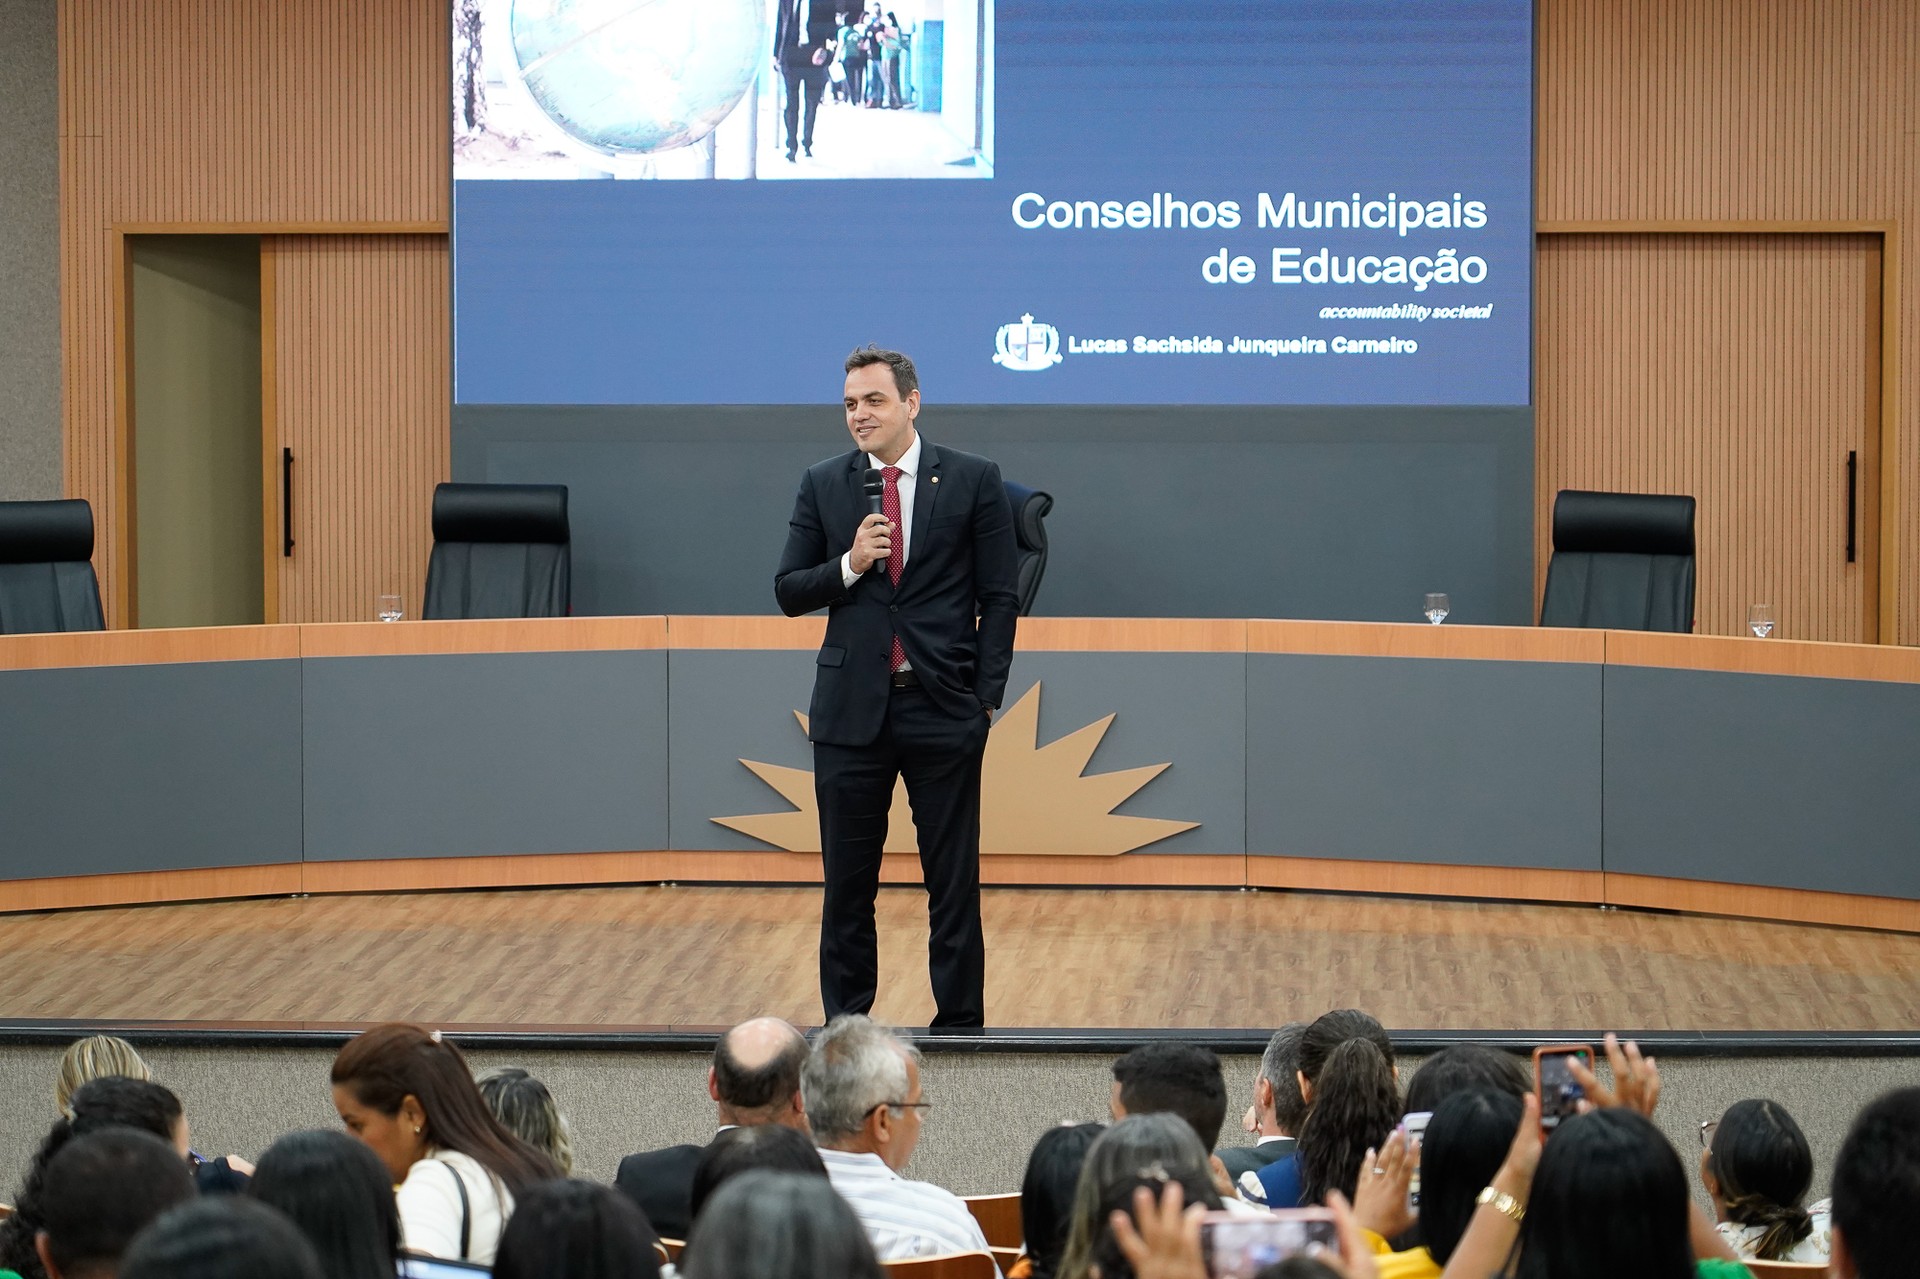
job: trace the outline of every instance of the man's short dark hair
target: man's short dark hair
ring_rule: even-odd
[[[903,400],[910,394],[919,389],[917,372],[911,359],[903,353],[871,345],[855,349],[846,359],[845,372],[850,373],[857,369],[877,364],[885,364],[890,367],[898,395]]]
[[[1831,1182],[1831,1220],[1841,1235],[1861,1279],[1885,1279],[1908,1272],[1912,1262],[1911,1223],[1920,1212],[1920,1087],[1892,1091],[1868,1105],[1856,1118],[1837,1155]]]
[[[713,1065],[719,1100],[736,1110],[773,1112],[789,1104],[800,1089],[800,1074],[809,1052],[807,1042],[796,1033],[791,1036],[791,1041],[763,1065],[751,1068],[744,1065],[734,1055],[730,1046],[731,1032],[720,1036],[715,1049]]]
[[[48,1164],[42,1185],[40,1205],[48,1252],[62,1273],[114,1268],[136,1235],[168,1208],[194,1198],[193,1180],[186,1164],[175,1148],[150,1133],[119,1126],[76,1138],[61,1149]]]
[[[1491,1088],[1518,1098],[1533,1090],[1531,1074],[1521,1058],[1510,1052],[1477,1043],[1466,1042],[1450,1045],[1428,1056],[1414,1073],[1407,1087],[1404,1104],[1408,1113],[1437,1110],[1441,1102],[1455,1093],[1475,1088]]]
[[[1287,1134],[1296,1136],[1308,1108],[1298,1086],[1300,1047],[1306,1027],[1305,1022],[1291,1022],[1274,1032],[1262,1057],[1258,1076],[1267,1080],[1272,1090],[1276,1124]]]
[[[1119,1102],[1127,1114],[1171,1113],[1186,1120],[1209,1152],[1216,1146],[1227,1108],[1227,1094],[1219,1058],[1211,1049],[1176,1041],[1158,1041],[1138,1046],[1113,1064],[1112,1071],[1120,1086]]]

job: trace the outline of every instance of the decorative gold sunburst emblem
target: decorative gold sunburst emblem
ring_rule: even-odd
[[[989,734],[982,765],[981,848],[983,854],[1110,856],[1128,852],[1200,825],[1194,822],[1116,815],[1112,810],[1169,767],[1171,762],[1091,775],[1082,772],[1116,716],[1111,714],[1043,746],[1038,744],[1039,683],[999,716]],[[820,852],[821,842],[813,773],[744,759],[740,762],[794,806],[795,811],[712,818],[714,822],[791,852]],[[886,853],[913,853],[916,846],[906,788],[897,782],[889,815]],[[795,715],[804,733],[808,719],[796,710]]]

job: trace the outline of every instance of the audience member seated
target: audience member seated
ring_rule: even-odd
[[[503,1126],[533,1148],[546,1154],[564,1176],[572,1176],[573,1156],[570,1127],[545,1084],[523,1068],[515,1066],[497,1066],[481,1071],[476,1077],[476,1083],[486,1104]]]
[[[240,1195],[199,1199],[167,1211],[138,1236],[123,1259],[118,1279],[327,1279],[309,1242],[280,1212]]]
[[[917,1051],[895,1031],[862,1015],[839,1015],[817,1034],[801,1075],[805,1109],[833,1186],[859,1217],[882,1262],[961,1251],[988,1251],[988,1245],[974,1217],[959,1197],[931,1183],[909,1180],[900,1175],[920,1137],[925,1109]]]
[[[884,1279],[885,1274],[859,1218],[831,1184],[808,1174],[755,1170],[727,1180],[707,1203],[689,1241],[678,1279]]]
[[[1060,1125],[1042,1134],[1030,1153],[1021,1189],[1021,1221],[1026,1250],[1009,1274],[1009,1279],[1055,1279],[1066,1245],[1076,1191],[1089,1149],[1106,1130],[1103,1124]]]
[[[1832,1178],[1831,1274],[1838,1279],[1892,1279],[1913,1273],[1915,1248],[1910,1229],[1920,1217],[1920,1087],[1892,1091],[1867,1106],[1855,1119],[1837,1155]]]
[[[707,1078],[707,1090],[716,1105],[720,1133],[734,1127],[779,1124],[805,1132],[807,1122],[800,1096],[800,1072],[809,1052],[805,1040],[795,1028],[778,1018],[760,1018],[737,1025],[719,1037]],[[686,1240],[692,1219],[690,1193],[694,1172],[705,1147],[687,1144],[627,1156],[619,1166],[614,1184],[643,1210],[654,1227],[665,1237]]]
[[[826,1178],[828,1174],[821,1155],[808,1135],[779,1123],[724,1129],[702,1152],[693,1176],[690,1199],[693,1218],[696,1222],[707,1200],[727,1179],[754,1170],[790,1172]]]
[[[1404,1101],[1405,1113],[1434,1112],[1449,1095],[1472,1088],[1492,1088],[1518,1099],[1533,1089],[1531,1074],[1526,1061],[1512,1053],[1475,1043],[1461,1043],[1448,1046],[1426,1057],[1409,1080]]]
[[[389,1023],[367,1030],[340,1050],[331,1069],[333,1100],[345,1126],[380,1158],[395,1184],[404,1248],[427,1256],[490,1263],[516,1197],[533,1184],[559,1175],[551,1159],[506,1130],[488,1109],[457,1046],[417,1025]]]
[[[1294,1155],[1267,1165],[1258,1174],[1269,1207],[1282,1208],[1323,1204],[1329,1190],[1338,1189],[1351,1200],[1365,1153],[1380,1146],[1402,1117],[1390,1039],[1376,1018],[1355,1009],[1328,1011],[1310,1024],[1302,1035],[1297,1083],[1308,1109],[1299,1129]]]
[[[1157,1200],[1150,1184],[1135,1188],[1132,1204],[1110,1215],[1111,1249],[1120,1259],[1110,1263],[1114,1274],[1155,1279],[1211,1279],[1201,1252],[1201,1222],[1187,1205],[1181,1184],[1170,1180],[1161,1187]],[[1335,1191],[1329,1198],[1337,1239],[1337,1256],[1318,1251],[1312,1255],[1298,1254],[1259,1270],[1254,1279],[1378,1279],[1369,1243],[1343,1196]],[[1109,1279],[1103,1270],[1099,1279]]]
[[[78,1040],[63,1052],[55,1084],[56,1107],[59,1114],[71,1116],[71,1096],[84,1084],[98,1078],[118,1076],[148,1082],[153,1078],[149,1066],[126,1040],[111,1035],[97,1035]]]
[[[0,1269],[11,1270],[26,1279],[47,1279],[36,1248],[35,1235],[43,1226],[44,1179],[50,1163],[71,1140],[112,1128],[132,1128],[166,1141],[184,1163],[189,1148],[186,1122],[178,1098],[165,1087],[146,1081],[107,1075],[84,1084],[70,1097],[70,1116],[56,1120],[30,1162],[14,1204],[14,1213],[0,1221]]]
[[[1227,1110],[1227,1094],[1219,1058],[1211,1049],[1176,1041],[1154,1041],[1134,1048],[1113,1064],[1110,1112],[1115,1120],[1137,1114],[1172,1113],[1188,1121],[1209,1153],[1217,1143]]]
[[[1298,1129],[1307,1109],[1298,1086],[1299,1048],[1307,1024],[1295,1021],[1274,1032],[1264,1052],[1254,1084],[1253,1101],[1243,1121],[1243,1129],[1255,1137],[1255,1145],[1218,1148],[1217,1154],[1241,1197],[1254,1202],[1264,1202],[1264,1192],[1257,1175],[1260,1169],[1293,1153]]]
[[[328,1279],[392,1279],[401,1250],[401,1232],[392,1181],[383,1162],[367,1145],[342,1132],[310,1130],[282,1135],[260,1158],[248,1191],[250,1197],[282,1212],[309,1240]]]
[[[522,1195],[502,1237],[492,1269],[493,1279],[657,1279],[661,1266],[657,1235],[642,1213],[630,1200],[607,1186],[580,1180],[557,1180],[534,1185]]]
[[[1445,1270],[1449,1279],[1511,1273],[1517,1279],[1743,1279],[1748,1273],[1691,1198],[1681,1159],[1649,1117],[1662,1091],[1656,1063],[1608,1034],[1605,1043],[1611,1070],[1610,1084],[1575,1063],[1573,1071],[1593,1109],[1561,1121],[1547,1142],[1541,1136],[1538,1099],[1529,1093],[1502,1164],[1485,1190]]]
[[[1382,1279],[1436,1279],[1451,1257],[1475,1212],[1477,1196],[1500,1169],[1523,1110],[1521,1099],[1491,1087],[1461,1089],[1444,1098],[1432,1112],[1423,1143],[1409,1152],[1403,1132],[1390,1137],[1380,1156],[1380,1176],[1362,1173],[1353,1207],[1360,1224],[1385,1238],[1399,1235],[1411,1224],[1407,1198],[1411,1173],[1417,1164],[1421,1175],[1416,1247],[1375,1258]]]
[[[1824,1264],[1829,1254],[1829,1203],[1823,1200],[1808,1208],[1802,1206],[1814,1174],[1811,1148],[1794,1118],[1774,1101],[1744,1100],[1733,1104],[1711,1128],[1710,1146],[1700,1154],[1700,1177],[1714,1208],[1720,1233],[1739,1258]]]
[[[113,1279],[123,1254],[136,1236],[163,1212],[194,1197],[192,1178],[177,1151],[169,1143],[148,1132],[119,1126],[73,1139],[48,1164],[42,1186],[41,1223],[36,1239],[37,1254],[49,1279]]]
[[[1173,1114],[1133,1115],[1114,1124],[1089,1149],[1076,1191],[1066,1247],[1058,1271],[1060,1279],[1093,1279],[1093,1267],[1100,1266],[1098,1279],[1117,1279],[1106,1267],[1114,1255],[1110,1219],[1114,1212],[1131,1206],[1134,1190],[1145,1176],[1154,1179],[1154,1194],[1167,1182],[1178,1183],[1187,1205],[1202,1204],[1215,1211],[1223,1207],[1211,1174],[1209,1155],[1188,1123]]]

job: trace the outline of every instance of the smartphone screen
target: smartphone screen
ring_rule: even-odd
[[[1420,1171],[1418,1161],[1418,1145],[1422,1139],[1433,1112],[1427,1111],[1407,1113],[1402,1120],[1401,1126],[1405,1133],[1409,1157],[1416,1159],[1409,1186],[1409,1203],[1417,1210],[1420,1200]]]
[[[1576,1061],[1591,1072],[1592,1058],[1591,1051],[1583,1048],[1554,1050],[1540,1050],[1536,1055],[1536,1084],[1540,1105],[1540,1121],[1543,1132],[1550,1135],[1564,1120],[1578,1113],[1578,1104],[1584,1097],[1584,1090],[1571,1071],[1571,1063]]]
[[[1246,1217],[1225,1213],[1209,1213],[1203,1218],[1201,1229],[1202,1252],[1210,1279],[1252,1279],[1263,1269],[1304,1251],[1316,1244],[1338,1254],[1337,1230],[1331,1211],[1323,1208],[1281,1209],[1266,1217]]]

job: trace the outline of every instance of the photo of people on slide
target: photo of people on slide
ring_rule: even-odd
[[[994,0],[452,0],[453,159],[455,179],[711,179],[982,178],[993,177]]]

